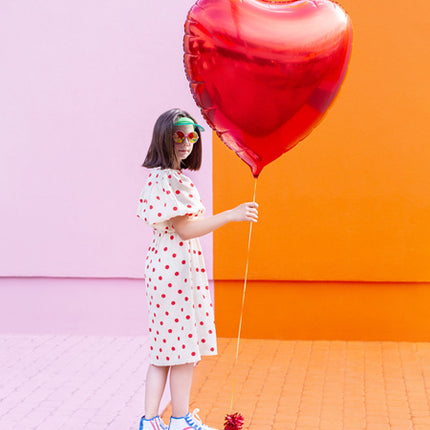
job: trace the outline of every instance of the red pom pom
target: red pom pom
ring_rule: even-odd
[[[241,414],[236,412],[237,413],[231,414],[226,416],[224,426],[224,430],[240,430],[243,428],[244,422],[244,418]]]

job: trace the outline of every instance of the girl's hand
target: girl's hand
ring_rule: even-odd
[[[258,222],[258,204],[255,202],[248,202],[240,205],[235,208],[230,210],[231,221],[236,221],[238,222],[245,221]]]

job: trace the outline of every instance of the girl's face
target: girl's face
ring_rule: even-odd
[[[191,153],[193,149],[193,144],[195,144],[190,142],[189,134],[194,132],[194,126],[190,124],[180,125],[174,127],[174,133],[179,131],[178,136],[184,136],[182,143],[177,143],[174,138],[174,149],[176,160],[176,166],[179,170],[181,161],[186,159]]]

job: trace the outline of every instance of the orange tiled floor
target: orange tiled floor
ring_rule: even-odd
[[[245,340],[240,343],[240,355],[237,369],[234,410],[239,411],[245,416],[245,429],[254,430],[430,430],[430,343],[392,342]],[[199,416],[205,424],[222,429],[225,414],[229,413],[232,388],[232,373],[237,339],[220,338],[218,344],[220,353],[215,357],[205,357],[196,368],[191,397],[191,409],[200,408]],[[168,423],[170,411],[170,404],[162,415]]]

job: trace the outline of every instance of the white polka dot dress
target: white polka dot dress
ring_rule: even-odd
[[[211,300],[204,260],[198,238],[183,241],[172,226],[171,218],[184,215],[192,218],[202,216],[205,211],[198,192],[191,180],[179,170],[155,168],[151,170],[147,183],[140,196],[137,212],[137,216],[154,229],[154,237],[147,254],[145,266],[146,293],[149,311],[150,351],[150,363],[156,365],[175,365],[195,362],[200,360],[202,355],[216,355],[217,351],[213,307]]]

